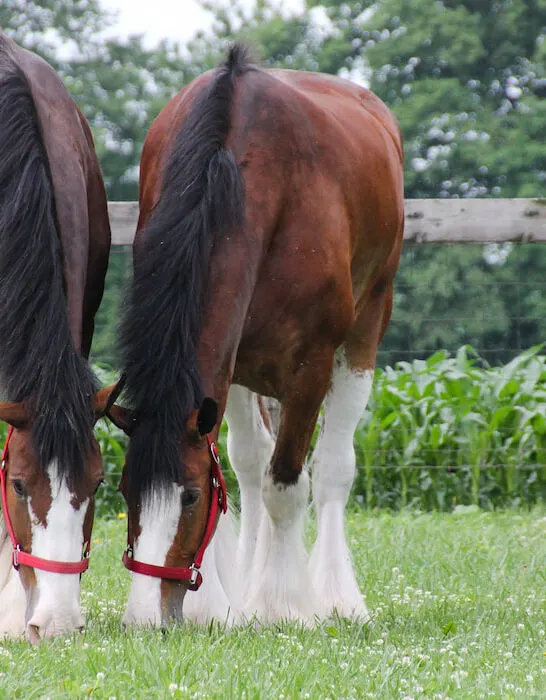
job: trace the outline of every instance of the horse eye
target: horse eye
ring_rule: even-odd
[[[200,488],[189,488],[183,490],[182,497],[182,507],[190,507],[196,504],[200,497]]]
[[[12,482],[13,488],[17,497],[22,499],[27,497],[27,491],[25,485],[23,481],[19,479],[13,479]]]

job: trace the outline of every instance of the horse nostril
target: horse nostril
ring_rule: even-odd
[[[40,629],[38,625],[29,624],[28,629],[29,639],[33,645],[39,645],[41,640],[40,633]]]

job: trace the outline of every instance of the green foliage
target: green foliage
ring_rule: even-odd
[[[464,346],[453,359],[444,352],[438,352],[425,361],[418,360],[377,372],[374,389],[368,411],[358,430],[355,441],[360,468],[355,487],[356,500],[368,507],[415,507],[423,509],[449,509],[458,504],[471,504],[489,508],[524,503],[529,504],[546,498],[546,360],[537,347],[523,353],[503,367],[487,368],[471,348]]]
[[[426,510],[449,510],[460,505],[474,505],[489,509],[524,504],[528,506],[546,500],[546,358],[537,347],[524,352],[503,367],[489,367],[469,346],[462,346],[453,358],[442,350],[424,361],[400,362],[396,368],[377,370],[369,407],[355,435],[358,470],[353,492],[354,499],[361,507],[398,509],[408,507]],[[96,496],[99,515],[116,515],[124,510],[122,498],[117,491],[127,446],[127,437],[105,419],[96,425],[96,435],[102,451],[106,475],[105,483]],[[238,503],[237,481],[229,465],[226,446],[227,426],[223,423],[218,442],[230,495]],[[112,384],[117,378],[117,374],[102,367],[95,367],[102,385]],[[7,433],[2,423],[2,438]]]
[[[109,25],[112,19],[110,14],[101,9],[100,0],[3,0],[0,4],[0,28],[11,36],[17,43],[40,54],[58,69],[61,62],[59,58],[59,43],[64,43],[79,52],[85,51],[95,34]]]
[[[536,138],[546,119],[546,72],[544,32],[546,21],[546,3],[521,0],[494,2],[460,2],[429,0],[380,0],[369,12],[363,12],[371,3],[327,1],[308,3],[325,7],[332,22],[339,49],[337,60],[331,63],[335,73],[343,67],[350,70],[363,60],[371,69],[371,87],[393,110],[400,120],[406,143],[406,192],[408,197],[501,196],[544,196],[546,179],[546,146],[543,138]],[[338,36],[350,41],[351,51],[347,51]]]
[[[20,44],[40,54],[54,66],[91,124],[110,200],[136,200],[138,193],[138,168],[141,150],[147,132],[153,120],[171,97],[205,68],[200,57],[194,63],[178,44],[164,41],[152,49],[145,48],[142,36],[133,36],[126,40],[112,39],[105,40],[100,34],[111,22],[111,16],[103,11],[98,0],[35,0],[31,2],[8,0],[0,4],[0,26]]]
[[[122,629],[122,614],[127,601],[129,576],[120,563],[126,535],[126,521],[98,521],[94,529],[89,571],[82,577],[82,601],[88,623],[84,633],[44,642],[37,648],[23,641],[0,643],[0,697],[5,698],[99,698],[239,698],[368,698],[477,698],[488,695],[497,698],[543,698],[546,667],[544,569],[546,546],[544,512],[483,513],[476,509],[459,510],[452,515],[436,514],[349,513],[347,532],[358,582],[365,593],[374,624],[363,625],[333,618],[309,628],[294,624],[246,625],[234,627],[181,625],[163,629]]]

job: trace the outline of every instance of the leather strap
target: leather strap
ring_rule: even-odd
[[[7,478],[6,469],[9,443],[13,433],[14,427],[10,426],[2,454],[2,459],[0,467],[0,475],[2,498],[2,507],[7,528],[13,548],[12,559],[12,563],[16,571],[22,565],[49,572],[63,574],[80,574],[87,570],[89,566],[89,560],[90,542],[86,543],[83,558],[77,562],[64,562],[44,559],[23,551],[18,543],[9,514],[7,499]]]
[[[187,582],[190,590],[198,590],[203,580],[200,570],[205,551],[211,541],[220,511],[226,514],[227,510],[227,491],[225,481],[221,471],[219,454],[216,445],[207,434],[207,440],[211,457],[211,499],[206,528],[203,538],[190,567],[163,566],[153,565],[133,559],[133,548],[129,544],[123,555],[122,560],[125,567],[132,572],[163,579]]]

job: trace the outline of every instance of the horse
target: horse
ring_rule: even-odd
[[[289,619],[310,623],[333,613],[364,621],[369,615],[355,577],[344,532],[344,513],[355,472],[353,436],[371,392],[377,348],[391,316],[394,277],[401,250],[404,220],[402,139],[397,121],[384,104],[368,90],[335,76],[285,70],[264,70],[250,62],[244,45],[234,44],[222,66],[195,79],[167,104],[150,129],[142,151],[139,195],[140,213],[134,245],[134,274],[121,322],[120,344],[126,400],[115,406],[113,418],[130,436],[121,486],[128,505],[128,549],[123,559],[133,575],[125,623],[163,625],[179,620],[200,601],[200,616],[227,620],[229,608],[238,617],[266,622]],[[215,540],[202,556],[225,496],[217,474],[215,443],[223,416],[228,423],[228,457],[240,485],[241,521],[236,551],[230,556]],[[310,473],[318,524],[317,537],[309,559],[303,540],[304,517],[308,506]],[[262,396],[280,401],[279,433],[274,435]],[[322,425],[308,470],[305,465],[316,422],[324,403]],[[236,576],[226,587],[218,559]]]
[[[94,512],[94,495],[103,478],[102,458],[93,431],[95,419],[104,412],[111,388],[97,391],[96,381],[87,362],[94,329],[94,317],[102,297],[110,247],[110,230],[104,185],[89,126],[52,67],[36,55],[22,48],[0,31],[0,385],[6,401],[0,403],[0,419],[10,425],[1,465],[2,507],[0,518],[0,636],[28,636],[32,642],[82,628],[84,623],[79,602],[80,574],[86,569]]]

